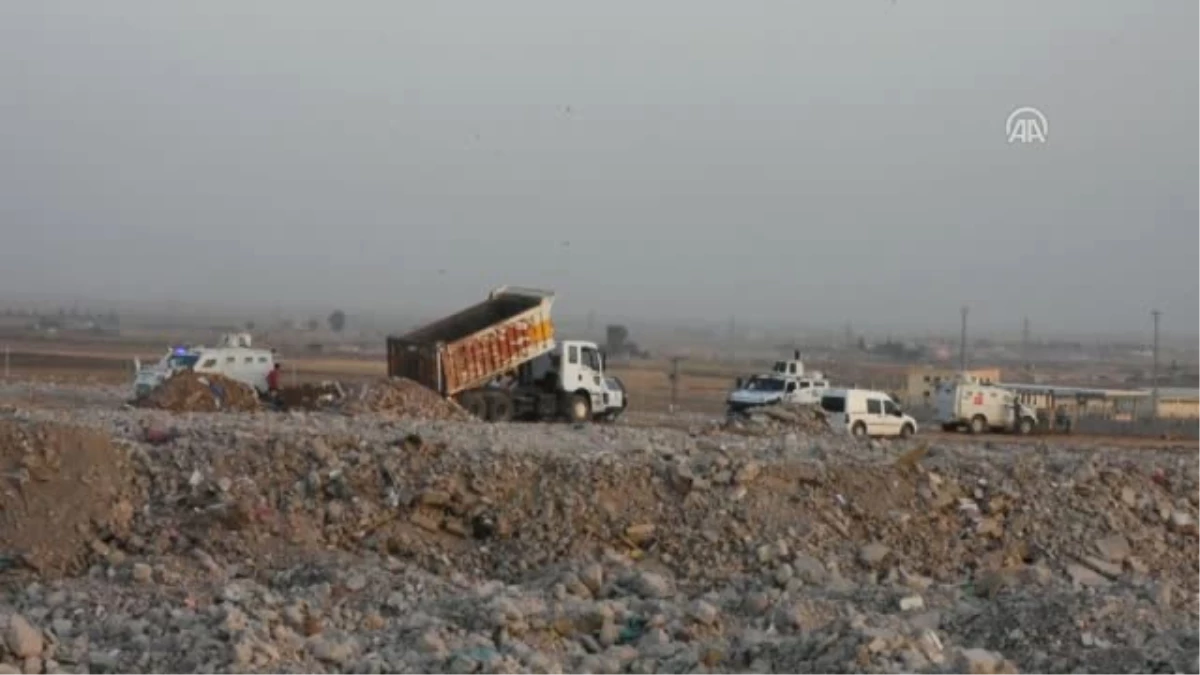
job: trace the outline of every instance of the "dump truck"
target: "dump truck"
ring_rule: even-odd
[[[550,291],[504,285],[492,291],[484,301],[398,337],[387,337],[388,376],[411,379],[458,403],[472,415],[490,421],[566,419],[570,421],[613,420],[625,410],[627,403],[625,388],[618,378],[605,375],[604,355],[595,342],[579,340],[557,341],[551,315],[555,295]]]

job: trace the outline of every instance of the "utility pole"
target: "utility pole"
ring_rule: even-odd
[[[1152,378],[1152,402],[1151,411],[1154,418],[1158,418],[1159,394],[1159,370],[1160,336],[1160,319],[1162,312],[1155,308],[1151,313],[1153,318],[1153,355]]]
[[[967,367],[967,327],[968,307],[965,305],[961,307],[961,323],[960,346],[960,371],[965,374]]]
[[[728,333],[728,340],[729,360],[732,362],[736,361],[736,317],[731,315],[729,322]]]
[[[673,413],[676,411],[679,376],[679,364],[682,358],[677,356],[671,359],[672,365],[672,369],[669,375],[669,379],[671,383],[671,397],[670,412]]]
[[[1030,323],[1027,316],[1023,318],[1022,339],[1022,357],[1026,369],[1030,368],[1030,355],[1029,351],[1030,345]]]

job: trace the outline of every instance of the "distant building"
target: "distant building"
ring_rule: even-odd
[[[1160,388],[1157,417],[1169,419],[1200,419],[1200,390],[1185,388]]]
[[[903,404],[909,407],[932,406],[937,387],[940,383],[955,380],[960,372],[956,369],[937,368],[926,366],[910,368],[906,376],[906,385],[901,395]],[[967,374],[974,377],[982,384],[992,384],[1000,381],[1001,377],[999,368],[968,369]]]

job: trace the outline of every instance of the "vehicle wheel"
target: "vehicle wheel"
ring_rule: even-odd
[[[568,420],[574,423],[580,423],[588,421],[591,417],[591,413],[590,402],[587,397],[580,394],[572,394],[565,397],[564,402],[564,411]]]
[[[861,438],[865,438],[867,435],[867,430],[866,425],[862,422],[857,422],[851,427],[851,432],[854,437]]]
[[[459,400],[460,405],[471,415],[482,420],[488,420],[488,403],[483,393],[475,391],[468,391],[460,395]]]
[[[487,395],[487,413],[489,421],[500,422],[507,422],[513,420],[514,410],[513,401],[508,393],[502,392],[489,392]]]
[[[913,435],[914,431],[912,425],[908,424],[904,424],[900,431],[900,438],[907,438]]]
[[[1034,423],[1032,419],[1025,417],[1020,420],[1016,431],[1021,435],[1029,435],[1034,430]]]
[[[981,415],[977,415],[971,419],[970,430],[972,434],[982,434],[986,432],[988,427],[986,418]]]

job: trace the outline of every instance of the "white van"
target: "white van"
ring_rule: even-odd
[[[946,432],[964,428],[976,435],[990,431],[1004,431],[1025,435],[1033,432],[1037,424],[1037,411],[1019,402],[1018,398],[1013,391],[998,386],[981,384],[971,379],[963,378],[956,382],[942,384],[937,390],[935,420]]]
[[[883,392],[859,389],[828,390],[821,399],[821,406],[827,415],[830,427],[836,432],[849,433],[857,437],[907,437],[916,433],[919,428],[914,418],[904,413],[891,397]]]

